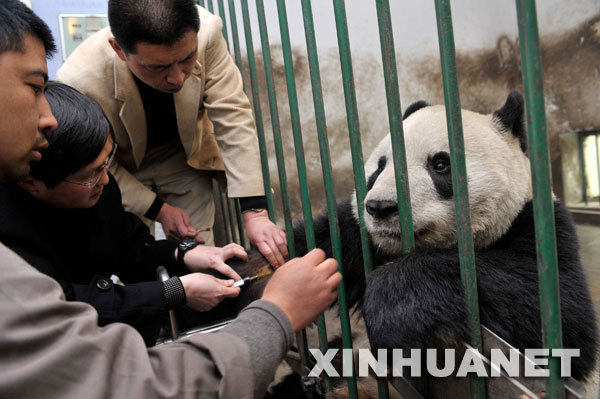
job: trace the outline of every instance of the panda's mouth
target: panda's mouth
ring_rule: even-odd
[[[402,232],[398,230],[382,230],[373,231],[372,234],[375,234],[379,236],[383,236],[387,238],[392,238],[401,241],[402,239]],[[429,229],[425,228],[420,229],[413,232],[416,241],[417,240],[421,239],[429,234]]]
[[[400,240],[401,238],[401,233],[400,231],[384,230],[380,230],[375,233],[386,237],[394,238]]]

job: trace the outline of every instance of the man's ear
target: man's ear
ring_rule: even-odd
[[[25,179],[17,182],[16,184],[20,186],[22,188],[31,193],[37,193],[40,191],[35,181],[32,177],[28,177]]]
[[[109,43],[118,56],[122,61],[126,61],[126,56],[125,52],[122,48],[118,43],[114,37],[112,37],[108,39]]]

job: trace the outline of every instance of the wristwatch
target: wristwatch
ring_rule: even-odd
[[[192,237],[186,237],[179,241],[178,246],[178,250],[177,261],[181,266],[185,266],[184,260],[184,256],[186,252],[196,247],[199,243]]]

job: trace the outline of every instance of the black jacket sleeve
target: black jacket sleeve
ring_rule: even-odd
[[[161,265],[165,267],[171,276],[188,274],[189,270],[184,266],[179,265],[174,256],[177,242],[172,240],[155,240],[147,226],[142,222],[140,218],[124,209],[121,203],[121,195],[116,182],[111,176],[111,190],[105,190],[105,195],[111,195],[104,204],[108,208],[105,213],[111,215],[111,235],[118,234],[114,247],[119,248],[120,255],[119,259],[118,276],[127,284],[145,281],[151,281],[156,279],[156,268]]]
[[[163,283],[156,281],[131,284],[124,286],[113,284],[111,279],[96,275],[89,285],[77,284],[71,284],[66,294],[68,300],[85,302],[90,304],[98,311],[98,325],[103,326],[115,322],[122,322],[130,325],[140,332],[147,346],[153,346],[156,342],[162,323],[165,319],[167,312],[167,308],[165,300]]]

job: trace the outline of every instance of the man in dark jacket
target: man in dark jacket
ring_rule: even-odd
[[[233,281],[242,278],[223,261],[233,256],[246,259],[245,249],[234,243],[221,248],[200,246],[190,248],[171,240],[156,241],[144,223],[136,216],[123,209],[119,188],[108,169],[116,151],[116,146],[110,136],[110,127],[98,105],[86,96],[65,84],[48,82],[46,96],[59,127],[49,138],[49,147],[44,151],[42,160],[33,165],[32,176],[16,184],[0,185],[0,240],[40,271],[54,278],[61,284],[67,299],[86,302],[95,307],[99,315],[99,326],[114,322],[124,322],[133,326],[142,334],[148,346],[155,344],[162,323],[168,311],[187,304],[194,310],[207,311],[227,297],[236,297],[241,289],[231,287]],[[164,265],[173,277],[165,282],[156,281],[156,268]],[[222,280],[203,273],[190,273],[209,269],[216,271],[231,279]],[[115,285],[109,277],[115,274],[127,285]]]

